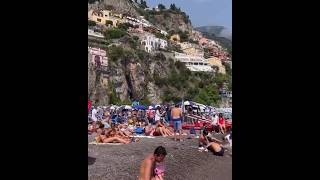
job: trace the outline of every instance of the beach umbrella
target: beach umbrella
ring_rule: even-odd
[[[134,109],[141,110],[145,110],[147,108],[143,105],[135,105],[131,107]]]
[[[190,101],[186,101],[185,100],[184,105],[191,105],[191,102]]]

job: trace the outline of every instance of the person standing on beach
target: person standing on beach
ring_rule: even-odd
[[[162,116],[163,116],[163,112],[162,114],[160,110],[161,108],[162,107],[158,106],[156,111],[155,114],[155,123],[157,123],[157,121],[160,121]]]
[[[220,131],[222,134],[225,134],[226,132],[225,120],[222,113],[220,113],[219,116],[218,123]]]
[[[163,162],[165,157],[167,154],[166,149],[162,146],[158,146],[155,150],[153,154],[148,155],[142,162],[140,168],[139,180],[150,180],[161,179],[164,177],[160,176],[156,175],[155,169],[156,171],[156,164],[159,163]]]
[[[94,107],[92,111],[91,116],[92,121],[96,122],[97,120],[97,114],[98,112],[96,108]]]
[[[176,133],[179,132],[179,137],[181,137],[181,133],[182,129],[181,125],[182,121],[182,111],[180,107],[179,109],[179,105],[175,105],[175,106],[176,107],[172,108],[171,113],[171,118],[173,122],[174,130],[174,138],[175,142],[177,140]],[[180,140],[181,142],[181,139]]]

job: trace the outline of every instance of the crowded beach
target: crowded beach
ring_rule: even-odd
[[[140,161],[138,176],[132,179],[174,179],[165,174],[165,167],[163,161],[167,154],[166,147],[170,142],[173,147],[184,147],[188,143],[195,153],[208,153],[215,157],[221,157],[225,156],[226,152],[232,157],[232,108],[215,108],[190,101],[186,101],[173,104],[153,105],[145,106],[135,102],[131,105],[124,105],[118,106],[114,105],[106,106],[92,106],[90,101],[88,101],[88,135],[93,138],[89,141],[89,146],[104,146],[121,149],[114,145],[120,145],[125,146],[135,143],[141,145],[151,143],[159,144],[159,146],[154,146],[154,149]],[[149,167],[150,162],[155,165]],[[178,144],[173,145],[174,141]]]

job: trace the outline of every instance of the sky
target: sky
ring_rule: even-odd
[[[191,20],[193,27],[206,26],[211,25],[222,26],[226,27],[229,32],[233,31],[232,30],[232,0],[146,0],[148,6],[152,8],[156,6],[160,3],[165,5],[167,9],[171,6],[169,5],[173,3],[177,6],[175,7],[180,7],[182,11],[186,12],[189,16]]]

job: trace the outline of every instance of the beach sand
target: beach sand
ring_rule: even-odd
[[[148,153],[152,153],[157,146],[161,145],[165,147],[168,153],[165,159],[166,170],[165,177],[166,180],[232,180],[232,149],[228,149],[228,150],[223,157],[214,156],[211,152],[198,152],[197,139],[186,139],[182,142],[177,142],[167,137],[157,137],[153,139],[145,138],[141,138],[139,142],[132,143],[127,145],[88,145],[88,180],[115,180],[113,179],[121,180],[134,180],[138,179],[140,163]],[[87,137],[89,142],[93,141],[94,137],[92,134]]]

